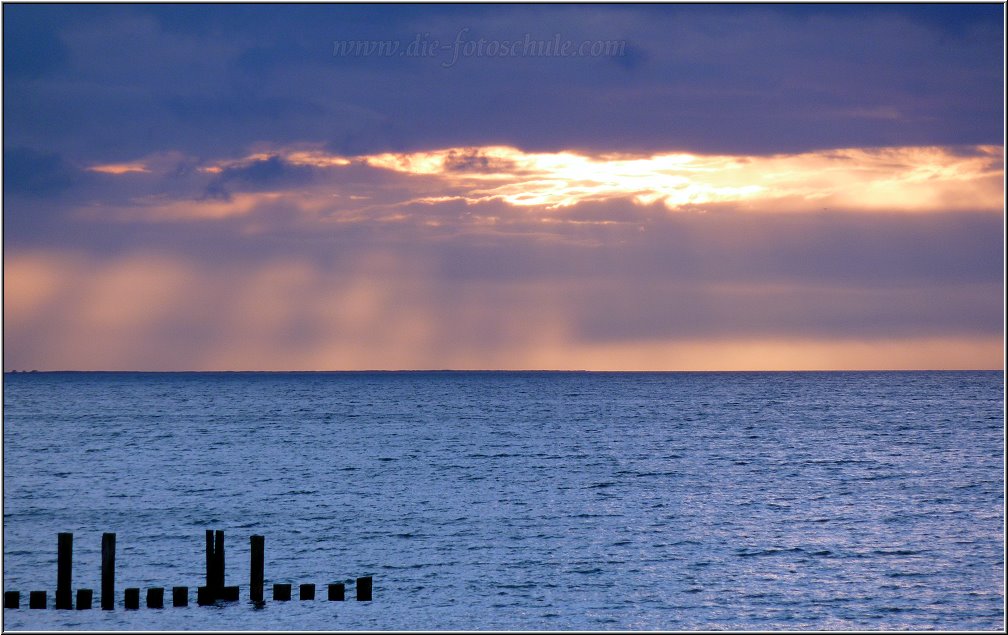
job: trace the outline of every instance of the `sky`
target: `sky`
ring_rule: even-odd
[[[84,5],[3,5],[3,370],[309,370],[426,369],[747,370],[1004,368],[1004,212],[1003,7],[999,5]]]

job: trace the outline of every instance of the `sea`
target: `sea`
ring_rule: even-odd
[[[1002,372],[459,372],[215,373],[7,373],[3,379],[3,590],[21,592],[21,609],[3,609],[3,630],[889,630],[1002,630],[1005,625],[1004,376]],[[196,606],[196,587],[206,583],[205,532],[224,531],[226,584],[239,586],[239,602]],[[59,532],[73,532],[73,589],[94,588],[93,610],[53,610]],[[102,533],[117,533],[115,610],[99,610]],[[250,537],[264,535],[266,603],[258,608],[249,602]],[[142,606],[149,587],[166,587],[167,609]],[[355,601],[356,577],[373,578],[373,601]],[[170,608],[172,586],[189,586],[189,607]],[[124,610],[123,589],[141,588],[141,609]],[[49,609],[27,609],[32,590],[47,590]],[[327,601],[326,584],[346,583],[346,602]],[[273,601],[273,583],[293,584],[292,601]],[[316,600],[298,600],[299,584],[316,584]]]

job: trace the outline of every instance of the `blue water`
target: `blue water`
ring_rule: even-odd
[[[1004,408],[1001,372],[800,373],[445,373],[171,374],[51,373],[4,375],[3,589],[21,591],[25,607],[29,590],[56,588],[56,532],[74,532],[74,587],[99,588],[101,533],[118,532],[117,611],[3,610],[4,629],[259,630],[320,629],[1001,629],[1004,624]],[[250,607],[247,603],[250,534],[265,534],[267,600],[273,582],[316,582],[321,600]],[[241,585],[242,603],[219,607],[195,607],[195,587],[204,581],[204,529],[224,529],[227,542],[227,583]],[[123,611],[123,587],[190,585],[192,607]],[[323,584],[354,579],[374,575],[374,602],[327,603]]]

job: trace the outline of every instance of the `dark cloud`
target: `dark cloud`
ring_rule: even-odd
[[[125,160],[157,150],[174,149],[197,155],[236,154],[256,142],[318,141],[343,151],[361,152],[504,143],[530,149],[589,148],[606,151],[681,149],[703,152],[767,153],[847,146],[1001,143],[1001,26],[1000,7],[835,6],[488,6],[484,7],[307,5],[298,7],[185,5],[75,7],[18,5],[5,8],[5,46],[12,46],[5,103],[9,144],[54,148],[73,159]],[[333,56],[333,41],[396,40],[405,48],[418,34],[451,47],[462,32],[464,38],[523,39],[625,40],[625,56],[594,58],[463,57],[446,69],[451,50],[430,58],[402,56]],[[76,80],[59,84],[45,79],[59,68]]]
[[[206,196],[213,198],[227,199],[233,189],[254,192],[282,186],[286,188],[310,183],[314,178],[316,170],[307,166],[294,165],[277,156],[272,156],[268,158],[255,160],[243,165],[224,168],[219,174],[207,187]]]
[[[276,97],[265,97],[256,91],[251,89],[247,91],[227,95],[209,96],[199,94],[169,97],[165,103],[165,107],[175,119],[187,126],[200,123],[213,124],[224,121],[231,125],[237,122],[296,117],[314,117],[324,112],[320,106],[309,101]]]
[[[3,163],[4,193],[19,194],[34,197],[51,197],[62,193],[74,184],[80,176],[77,170],[66,162],[59,154],[38,151],[21,146],[3,150]]]
[[[53,32],[52,27],[47,18],[52,15],[52,11],[44,8],[38,11],[21,11],[19,7],[5,5],[3,9],[4,13],[3,56],[3,70],[5,79],[34,80],[66,68],[70,52],[57,33]]]

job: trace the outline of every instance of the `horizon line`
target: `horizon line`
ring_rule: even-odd
[[[164,374],[228,373],[235,374],[274,374],[315,373],[319,374],[352,373],[629,373],[643,374],[649,373],[858,373],[900,372],[1005,372],[1005,368],[958,368],[954,369],[918,368],[808,369],[666,369],[662,370],[592,369],[511,369],[507,368],[491,369],[432,368],[426,369],[376,369],[332,369],[318,370],[306,369],[268,370],[246,369],[182,370],[93,369],[23,370],[16,369],[4,370],[4,375],[13,374],[99,373]]]

